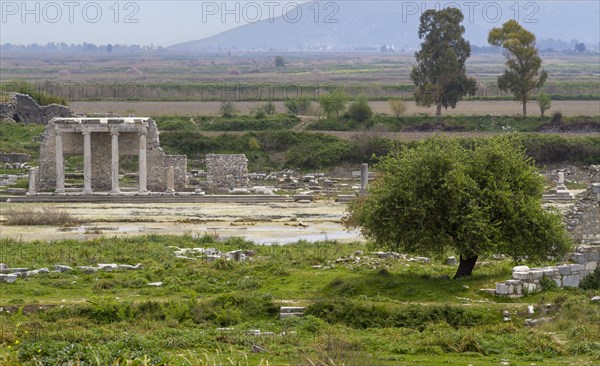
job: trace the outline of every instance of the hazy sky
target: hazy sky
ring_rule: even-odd
[[[49,1],[10,1],[0,0],[0,43],[27,44],[33,43],[44,44],[50,42],[110,44],[152,44],[165,46],[206,37],[249,22],[281,16],[287,11],[292,12],[295,5],[304,2],[262,0],[254,1],[168,1],[162,0],[138,1],[73,1],[69,0]]]
[[[183,42],[201,39],[250,22],[283,16],[293,18],[297,15],[295,6],[306,1],[272,0],[254,0],[177,1],[155,0],[118,1],[114,0],[78,1],[68,0],[46,1],[0,0],[0,43],[29,44],[33,43],[44,44],[50,42],[109,44],[136,44],[160,46],[167,46]],[[599,30],[598,0],[580,1],[563,0],[558,2],[567,5],[571,18],[563,18],[565,23],[555,27],[551,24],[538,23],[555,32],[538,34],[538,38],[562,38],[567,41],[573,38],[597,41]],[[516,16],[520,19],[543,17],[548,7],[544,5],[553,0],[520,1],[520,6],[515,8],[515,0],[462,0],[458,1],[428,1],[427,6],[443,7],[458,3],[465,15],[465,23],[470,18],[469,9],[475,9],[471,16],[480,21],[481,16],[494,17],[496,8],[503,8],[502,19]],[[306,8],[302,17],[318,17],[323,20],[337,0],[321,0],[319,4],[320,14]],[[393,1],[407,6],[408,10],[417,5],[421,6],[423,0],[378,0],[382,4]],[[369,27],[374,20],[369,20],[356,26]],[[593,22],[577,20],[583,13]],[[335,15],[343,22],[343,11]],[[534,31],[536,24],[531,24]],[[353,0],[358,2],[370,0]]]

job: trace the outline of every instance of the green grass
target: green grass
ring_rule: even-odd
[[[285,246],[262,246],[240,239],[221,241],[208,237],[150,235],[142,237],[27,242],[0,239],[0,261],[10,265],[37,268],[61,264],[73,266],[103,263],[143,263],[144,269],[136,271],[100,272],[86,275],[80,272],[54,273],[19,279],[13,284],[1,284],[0,307],[8,311],[0,312],[0,363],[13,364],[57,364],[78,360],[95,364],[111,364],[117,359],[168,365],[202,364],[217,365],[230,359],[240,365],[273,364],[380,365],[413,364],[441,365],[456,364],[490,365],[509,359],[511,365],[585,365],[600,360],[600,306],[589,301],[592,290],[554,290],[515,300],[490,296],[478,290],[510,277],[511,262],[484,258],[472,277],[457,281],[442,277],[454,273],[455,268],[437,263],[423,264],[398,260],[373,260],[366,262],[332,263],[336,259],[356,252],[378,250],[373,244],[327,242],[313,243],[301,242]],[[186,260],[174,258],[172,245],[182,248],[213,247],[223,251],[242,249],[256,251],[254,258],[245,262]],[[308,306],[305,317],[278,320],[278,308],[282,305],[298,304]],[[528,304],[533,304],[536,310],[534,317],[550,317],[554,320],[533,328],[524,326]],[[274,335],[248,335],[249,329],[259,329]],[[502,322],[503,310],[511,311],[511,322]],[[252,353],[253,344],[263,348],[267,353]],[[163,287],[149,287],[146,283],[163,281]],[[218,327],[228,327],[232,330],[222,331]]]
[[[0,151],[4,152],[27,153],[35,157],[39,156],[40,141],[34,141],[35,138],[44,132],[45,126],[43,125],[31,124],[25,124],[12,122],[8,122],[4,120],[0,120]]]

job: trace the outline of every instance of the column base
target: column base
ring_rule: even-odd
[[[121,193],[120,189],[116,188],[118,189],[112,189],[109,194],[112,195],[120,195]]]
[[[149,191],[147,190],[138,190],[137,193],[137,195],[148,195],[149,193]]]
[[[29,191],[25,194],[28,196],[33,196],[37,195],[37,192],[35,191]]]
[[[165,193],[165,195],[173,196],[175,195],[175,191],[173,190],[167,190]]]
[[[89,189],[85,189],[81,192],[85,195],[93,195],[93,190]]]
[[[55,194],[60,195],[66,195],[65,190],[63,189],[57,189],[56,191],[55,189]]]

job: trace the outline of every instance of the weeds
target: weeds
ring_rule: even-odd
[[[40,225],[63,226],[70,226],[80,224],[81,220],[74,218],[66,211],[50,207],[39,207],[26,206],[22,207],[9,207],[3,210],[2,214],[5,218],[5,223],[8,225],[16,225],[31,226]]]

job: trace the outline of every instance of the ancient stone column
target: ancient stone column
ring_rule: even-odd
[[[558,182],[556,182],[560,185],[563,185],[564,183],[564,172],[558,172]]]
[[[138,193],[143,194],[147,193],[147,167],[146,144],[146,138],[147,132],[145,128],[139,132],[139,156],[138,163],[139,161],[138,184],[139,186]]]
[[[175,193],[174,184],[175,184],[174,179],[174,167],[170,165],[167,171],[167,188],[166,193],[169,194],[173,194]]]
[[[64,185],[65,181],[64,162],[63,149],[62,132],[56,129],[55,134],[55,146],[56,180],[56,188],[55,192],[58,194],[65,194],[65,189]]]
[[[111,153],[112,151],[111,160],[111,186],[112,188],[110,193],[116,195],[121,193],[119,185],[119,132],[115,130],[111,130]]]
[[[361,181],[360,192],[361,194],[365,194],[367,189],[368,183],[368,164],[364,163],[361,166]]]
[[[34,169],[29,170],[29,188],[27,194],[28,195],[36,195],[36,178],[37,168],[32,168]]]
[[[92,167],[91,144],[91,133],[89,130],[85,130],[82,132],[84,139],[84,147],[83,151],[84,159],[84,165],[83,169],[84,177],[84,185],[83,194],[93,194],[92,187]]]

